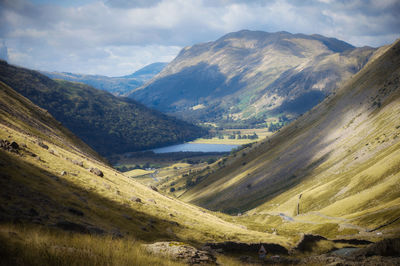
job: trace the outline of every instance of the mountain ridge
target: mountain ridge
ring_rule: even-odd
[[[286,93],[282,93],[271,86],[282,80],[278,85],[282,85],[284,81],[292,85],[298,84],[296,97],[304,96],[310,101],[310,106],[314,106],[342,82],[361,69],[373,54],[376,49],[366,47],[358,48],[337,39],[324,37],[318,35],[312,36],[301,34],[291,34],[286,32],[270,33],[245,30],[228,34],[215,41],[183,48],[175,59],[165,67],[162,71],[146,84],[132,91],[126,95],[154,108],[191,121],[204,122],[219,122],[224,121],[239,124],[243,121],[254,119],[259,120],[258,125],[265,125],[266,117],[288,115],[294,118],[301,113],[281,108],[283,104],[293,100],[288,98]],[[204,108],[194,108],[200,105]],[[293,88],[289,91],[295,93]]]

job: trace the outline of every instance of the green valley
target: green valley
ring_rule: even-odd
[[[52,80],[37,72],[12,66],[1,60],[0,65],[0,80],[15,89],[41,107],[47,109],[53,116],[90,146],[102,155],[109,155],[115,153],[121,153],[158,147],[190,140],[203,135],[207,132],[201,128],[175,118],[167,116],[157,111],[149,109],[133,100],[114,96],[107,92],[98,90],[85,84],[58,80]]]

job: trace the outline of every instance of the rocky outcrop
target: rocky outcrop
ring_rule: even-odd
[[[157,255],[168,257],[178,260],[182,260],[187,263],[192,265],[195,264],[199,264],[216,265],[216,258],[209,252],[205,251],[201,251],[191,246],[181,242],[156,242],[156,243],[145,245],[146,250],[151,253]]]
[[[90,172],[98,176],[103,177],[104,175],[102,171],[97,168],[92,168],[91,167]]]
[[[19,149],[20,149],[19,145],[14,141],[11,142],[11,143],[7,140],[0,140],[0,148],[1,148],[7,151],[15,153],[19,153]]]

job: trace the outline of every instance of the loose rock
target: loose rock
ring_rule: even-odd
[[[93,173],[98,176],[103,177],[104,175],[102,171],[97,168],[90,168],[90,172]]]
[[[140,198],[136,197],[132,196],[134,197],[131,197],[131,201],[138,202],[136,203],[141,203],[142,201]]]
[[[41,141],[39,140],[38,139],[37,143],[39,146],[47,150],[49,149],[49,147]]]

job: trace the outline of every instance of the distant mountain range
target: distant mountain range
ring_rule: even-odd
[[[176,118],[165,115],[156,110],[152,110],[131,99],[114,96],[107,92],[99,90],[85,84],[60,80],[53,80],[35,71],[17,67],[8,64],[4,61],[0,61],[0,80],[39,106],[49,111],[54,117],[96,151],[104,156],[113,153],[122,153],[158,147],[194,139],[205,134],[205,130]]]
[[[349,44],[340,40],[319,35],[292,34],[287,32],[269,33],[265,32],[244,30],[228,34],[215,41],[184,48],[174,60],[165,67],[162,71],[146,84],[133,90],[126,95],[148,106],[190,121],[215,123],[228,126],[250,126],[265,125],[265,120],[270,117],[279,117],[285,115],[290,118],[297,117],[320,102],[344,81],[360,70],[368,61],[375,49],[370,47],[356,48]]]
[[[99,89],[107,91],[115,95],[122,95],[142,85],[146,82],[152,78],[162,70],[168,63],[164,63],[158,62],[145,66],[144,68],[140,69],[132,74],[124,76],[118,77],[110,77],[98,75],[89,75],[72,73],[64,72],[53,72],[41,71],[41,73],[53,79],[60,79],[69,81],[80,82],[84,83]]]

